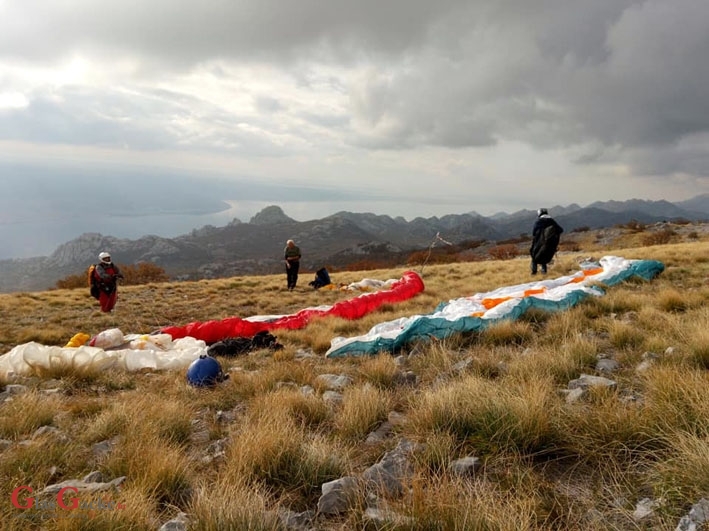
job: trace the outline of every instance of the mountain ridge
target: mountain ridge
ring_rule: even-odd
[[[53,287],[59,279],[85,270],[102,250],[109,249],[118,263],[131,264],[150,262],[160,266],[174,279],[181,280],[282,272],[282,251],[287,239],[294,239],[304,251],[301,269],[313,271],[324,265],[343,267],[371,256],[402,255],[427,248],[439,236],[454,244],[485,241],[493,242],[529,236],[537,211],[522,210],[509,214],[499,212],[487,218],[474,212],[425,218],[418,217],[411,220],[380,214],[341,211],[321,219],[297,221],[286,215],[280,206],[272,205],[263,209],[245,223],[236,218],[223,227],[207,225],[171,239],[148,234],[136,240],[124,239],[98,233],[86,233],[60,245],[49,256],[0,260],[0,292],[45,290]],[[625,201],[595,202],[585,207],[574,204],[549,208],[550,213],[569,232],[579,228],[598,229],[635,221],[645,224],[675,220],[697,221],[709,219],[709,193],[678,203],[633,199]]]

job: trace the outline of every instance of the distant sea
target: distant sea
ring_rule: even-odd
[[[246,205],[240,202],[225,201],[232,206],[220,212],[207,214],[190,214],[184,215],[166,214],[131,216],[98,216],[94,214],[87,216],[75,211],[62,216],[43,220],[40,212],[33,219],[0,224],[0,259],[21,258],[50,255],[62,244],[72,240],[84,233],[98,233],[119,238],[136,239],[146,235],[154,235],[170,238],[185,234],[206,225],[225,226],[235,218],[245,222],[267,204]]]
[[[222,228],[236,218],[245,223],[265,207],[275,204],[281,207],[286,215],[298,221],[304,221],[323,218],[343,210],[354,212],[371,212],[374,205],[381,211],[394,211],[402,209],[399,204],[353,202],[307,201],[278,202],[223,200],[231,207],[220,212],[205,214],[164,214],[132,216],[106,216],[82,214],[81,208],[45,219],[42,212],[36,212],[32,215],[16,221],[0,218],[0,259],[23,258],[51,255],[60,245],[89,232],[126,239],[138,239],[143,236],[152,235],[170,238],[186,234],[207,224]]]

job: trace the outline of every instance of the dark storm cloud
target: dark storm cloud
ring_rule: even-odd
[[[361,140],[366,145],[385,147],[428,145],[452,147],[489,145],[497,139],[518,140],[543,149],[579,145],[600,146],[641,171],[664,174],[688,169],[673,149],[681,140],[709,131],[709,98],[705,97],[709,79],[709,3],[700,0],[613,2],[530,2],[538,8],[535,12],[505,11],[502,7],[485,11],[471,7],[465,30],[449,32],[452,26],[432,27],[432,36],[440,31],[436,49],[433,38],[426,52],[409,58],[405,69],[393,63],[363,82],[355,96],[353,110],[362,121]],[[663,145],[670,155],[654,168],[638,164],[637,149],[654,150]],[[708,147],[695,147],[695,151],[707,151]],[[695,162],[706,157],[692,157]]]
[[[99,2],[92,0],[80,0],[60,3],[42,0],[27,0],[20,5],[4,6],[5,16],[16,21],[0,37],[0,49],[3,55],[30,57],[34,59],[61,55],[64,51],[88,46],[107,49],[119,48],[160,57],[164,61],[178,63],[202,61],[206,57],[235,57],[243,59],[261,55],[288,56],[293,48],[308,47],[321,42],[340,49],[369,47],[391,51],[401,50],[421,41],[431,20],[435,20],[440,12],[465,3],[461,0],[390,0],[386,2],[337,0],[302,0],[295,2],[283,2],[279,0],[256,0],[237,2],[230,0],[209,0],[202,2],[187,0],[153,0],[148,4],[140,0],[125,0],[121,2]]]
[[[331,82],[349,95],[349,117],[337,109],[315,114],[277,96],[254,96],[254,107],[265,116],[279,114],[277,125],[250,116],[248,123],[266,130],[298,130],[281,113],[292,112],[291,118],[315,117],[320,124],[342,124],[342,141],[372,149],[409,149],[425,146],[452,148],[487,148],[503,141],[520,142],[542,150],[576,147],[594,155],[579,158],[591,162],[599,152],[641,172],[661,174],[692,170],[706,176],[707,146],[694,140],[709,131],[709,60],[709,3],[704,0],[437,0],[358,0],[304,0],[290,3],[277,0],[212,1],[170,0],[107,2],[87,0],[64,2],[30,0],[0,4],[0,56],[16,63],[60,60],[80,49],[105,60],[134,57],[138,65],[130,76],[153,78],[222,60],[245,64],[265,63],[282,69],[297,82],[305,64],[351,68],[359,73],[354,79]],[[24,139],[91,138],[94,142],[121,143],[146,148],[211,144],[213,148],[278,153],[282,147],[234,126],[241,119],[201,102],[182,108],[176,98],[142,104],[108,95],[87,94],[88,109],[76,94],[75,101],[56,108],[39,94],[26,111],[0,117]],[[163,126],[172,111],[210,125],[188,139],[180,129]],[[214,65],[212,75],[228,79],[229,71]],[[687,142],[692,143],[690,162],[685,160]],[[652,165],[659,151],[667,155]],[[106,104],[108,113],[95,111]]]

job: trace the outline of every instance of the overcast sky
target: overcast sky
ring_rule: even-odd
[[[190,227],[248,219],[266,205],[279,204],[289,216],[301,220],[320,218],[340,210],[417,217],[476,211],[482,215],[613,199],[683,200],[709,191],[709,1],[700,0],[203,0],[0,0],[0,236],[4,242],[0,257],[48,254],[60,243],[88,231],[130,238],[145,233],[187,232]],[[217,214],[225,200],[233,207]]]

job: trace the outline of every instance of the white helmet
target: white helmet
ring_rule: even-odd
[[[104,262],[111,262],[111,258],[110,253],[106,252],[101,252],[98,257],[99,257],[100,260]]]

